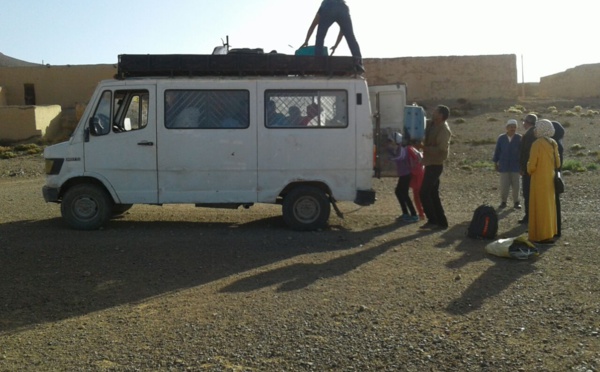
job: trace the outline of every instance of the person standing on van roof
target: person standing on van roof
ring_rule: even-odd
[[[349,8],[344,0],[323,0],[319,9],[308,31],[303,47],[307,46],[314,30],[318,26],[315,45],[315,55],[319,56],[323,54],[323,50],[324,40],[328,30],[334,22],[338,24],[340,29],[335,45],[331,48],[333,53],[341,40],[342,36],[345,37],[355,62],[355,67],[357,72],[361,73],[365,71],[362,62],[362,57],[359,45],[354,34],[352,21],[350,15]]]
[[[449,107],[442,105],[438,105],[432,113],[432,119],[427,122],[423,147],[423,163],[425,167],[425,171],[420,193],[421,200],[428,222],[420,227],[422,229],[448,229],[448,222],[441,201],[439,193],[440,181],[440,177],[443,171],[443,163],[448,158],[451,133],[447,120],[449,116]]]

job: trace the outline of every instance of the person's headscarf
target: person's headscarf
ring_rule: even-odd
[[[539,138],[542,137],[546,137],[551,138],[554,134],[555,130],[553,125],[551,121],[546,119],[541,119],[536,122],[535,125],[534,133],[535,137]]]

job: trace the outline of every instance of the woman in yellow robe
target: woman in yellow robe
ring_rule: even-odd
[[[535,125],[534,133],[537,138],[532,145],[529,160],[527,164],[527,170],[531,177],[531,185],[529,203],[529,231],[528,235],[530,241],[543,243],[552,242],[557,232],[557,220],[554,181],[553,181],[555,169],[560,167],[560,161],[557,143],[551,137],[554,133],[554,128],[552,124],[549,120],[543,119],[537,121]]]

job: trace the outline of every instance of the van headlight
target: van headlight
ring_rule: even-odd
[[[48,175],[55,175],[59,174],[61,169],[64,162],[64,158],[48,158],[50,159],[45,159],[45,173]]]

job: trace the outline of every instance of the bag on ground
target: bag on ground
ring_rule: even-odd
[[[467,231],[467,236],[471,238],[488,239],[495,239],[498,229],[498,216],[496,211],[492,206],[484,204],[476,208],[475,210]]]
[[[529,241],[525,236],[519,236],[521,237],[513,238],[499,239],[486,245],[485,249],[487,253],[497,256],[502,257],[520,259],[522,260],[527,259],[533,256],[538,256],[539,252],[535,245]]]

